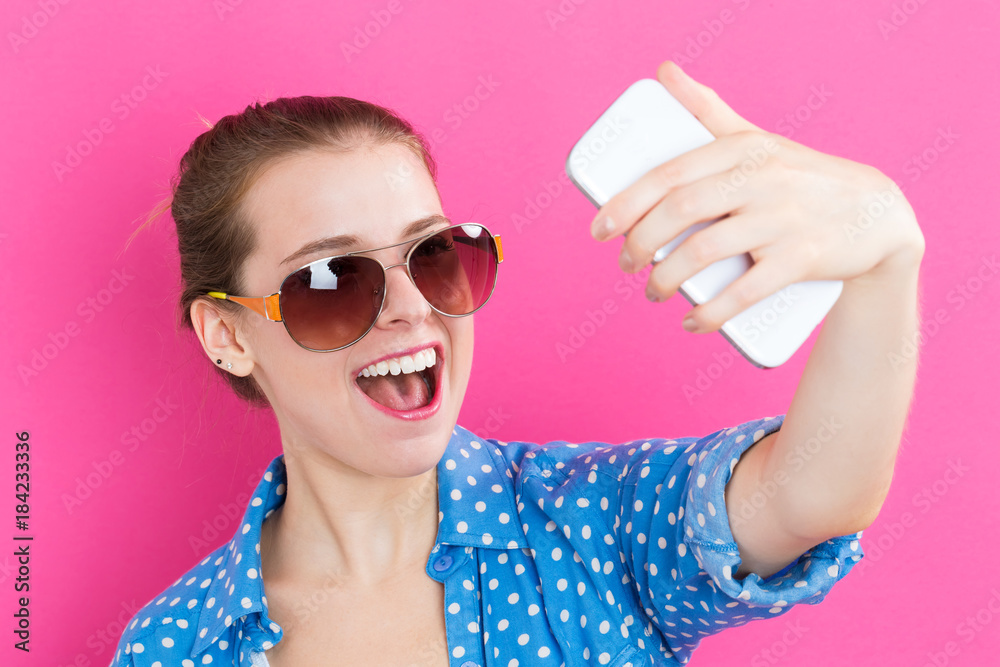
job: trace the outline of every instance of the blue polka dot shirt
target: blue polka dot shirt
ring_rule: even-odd
[[[637,440],[621,444],[550,442],[543,445],[484,439],[457,425],[438,467],[439,530],[425,568],[428,576],[444,584],[447,639],[451,667],[554,665],[675,665],[687,663],[702,638],[751,621],[779,616],[796,603],[817,604],[863,556],[858,533],[828,540],[813,547],[780,572],[764,580],[752,572],[740,581],[732,577],[742,562],[731,534],[724,489],[742,452],[781,426],[783,416],[759,419],[701,437]],[[286,481],[283,455],[272,460],[253,494],[236,534],[145,606],[128,622],[111,665],[143,667],[191,667],[204,664],[267,667],[266,651],[282,640],[283,628],[269,616],[260,569],[260,539],[263,520],[284,502]]]

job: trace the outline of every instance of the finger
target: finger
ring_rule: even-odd
[[[651,263],[659,249],[671,242],[680,246],[668,251],[672,257],[686,244],[690,253],[692,238],[701,235],[698,224],[739,213],[751,196],[747,188],[721,194],[718,188],[719,182],[725,182],[726,174],[711,176],[673,190],[666,196],[630,230],[620,251],[619,264],[623,271],[635,272]],[[701,248],[701,244],[714,242],[716,232],[703,240],[694,241],[698,253],[712,250],[708,247]]]
[[[673,296],[684,282],[715,262],[748,253],[770,244],[781,236],[780,225],[776,224],[771,216],[759,216],[742,214],[722,219],[695,232],[674,249],[664,260],[656,265],[651,272],[647,283],[646,296],[651,301],[664,301]]]
[[[674,62],[668,60],[661,64],[657,71],[657,78],[682,105],[690,111],[714,135],[718,137],[737,132],[761,129],[735,112],[729,105],[725,103],[713,89],[693,79]]]
[[[598,213],[592,226],[597,231],[596,238],[606,240],[623,233],[629,233],[633,226],[666,196],[672,190],[710,176],[731,170],[749,160],[762,166],[769,156],[778,150],[779,145],[770,133],[744,132],[726,136],[676,157],[646,172],[634,183],[608,200]],[[611,220],[611,227],[600,233],[604,220]],[[727,189],[720,184],[720,191]]]
[[[686,316],[694,320],[695,325],[692,332],[705,333],[717,331],[728,321],[757,303],[777,293],[783,288],[801,281],[800,273],[789,270],[788,264],[774,259],[756,262],[748,271],[731,283],[712,299],[690,310]]]

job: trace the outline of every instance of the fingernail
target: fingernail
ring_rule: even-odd
[[[683,328],[687,331],[691,332],[696,331],[697,325],[693,317],[689,316],[686,316],[682,323]]]
[[[594,219],[592,226],[592,235],[598,240],[603,240],[609,237],[614,230],[614,224],[610,217],[604,214],[600,214]]]
[[[634,263],[627,249],[622,249],[619,260],[621,269],[627,272],[631,272],[633,269],[633,265]]]

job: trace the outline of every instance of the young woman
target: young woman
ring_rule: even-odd
[[[669,61],[657,73],[663,84],[719,138],[654,170],[602,208],[592,228],[600,241],[627,233],[621,267],[634,273],[650,263],[654,251],[692,223],[729,216],[692,236],[651,271],[647,296],[656,302],[671,297],[685,279],[720,258],[750,251],[756,266],[715,299],[692,310],[693,330],[709,332],[751,304],[796,281],[843,279],[845,290],[825,321],[787,415],[760,419],[697,438],[656,439],[618,444],[552,442],[544,445],[483,439],[456,424],[473,362],[473,313],[490,299],[502,257],[501,238],[475,222],[447,220],[436,188],[434,161],[411,126],[384,108],[349,98],[283,98],[223,119],[195,140],[183,159],[171,206],[177,228],[184,286],[180,307],[212,364],[245,400],[275,410],[284,449],[264,473],[235,535],[140,610],[121,637],[114,665],[437,665],[684,664],[703,637],[757,618],[775,617],[799,602],[815,604],[861,559],[860,532],[874,520],[888,491],[915,378],[915,359],[899,359],[898,346],[917,330],[917,273],[925,244],[911,208],[890,180],[874,168],[820,153],[756,128]],[[721,199],[717,190],[765,140],[779,145],[745,183]],[[882,204],[873,224],[857,225],[875,201]]]

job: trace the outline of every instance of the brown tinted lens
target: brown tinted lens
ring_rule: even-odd
[[[440,233],[421,242],[414,250],[409,263],[409,267],[418,288],[432,306],[443,313],[451,315],[466,315],[481,307],[489,298],[495,285],[497,265],[496,250],[491,236],[484,227],[474,224],[466,224],[444,230]]]
[[[314,262],[287,277],[281,287],[279,301],[284,324],[291,337],[304,347],[314,350],[331,350],[351,344],[366,334],[377,318],[384,294],[384,274],[381,266],[373,259],[362,257],[339,257]]]

